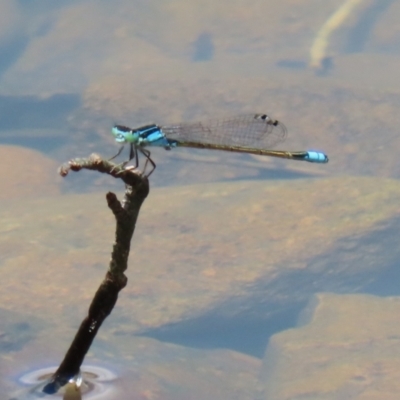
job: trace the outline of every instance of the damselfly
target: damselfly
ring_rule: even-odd
[[[134,158],[136,163],[132,168],[138,168],[138,151],[146,157],[145,171],[148,161],[153,167],[148,176],[154,171],[156,165],[150,156],[150,151],[144,148],[150,146],[159,146],[169,150],[174,147],[185,147],[220,150],[269,156],[318,163],[328,163],[328,157],[323,153],[315,151],[294,151],[271,150],[273,146],[284,141],[287,135],[286,127],[280,122],[271,118],[265,114],[243,114],[224,119],[209,120],[209,121],[160,126],[155,124],[146,125],[135,129],[120,125],[115,125],[112,129],[112,133],[116,141],[123,145],[113,159],[121,153],[126,143],[130,145],[130,159],[122,165],[125,165]]]

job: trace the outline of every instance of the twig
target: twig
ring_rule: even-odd
[[[104,279],[96,293],[89,308],[88,314],[81,324],[74,338],[59,367],[44,387],[43,392],[49,394],[55,393],[71,379],[78,374],[84,358],[105,318],[110,314],[117,301],[119,291],[127,285],[127,278],[124,273],[127,268],[130,246],[140,208],[149,191],[148,178],[135,171],[125,169],[108,161],[101,159],[97,154],[93,154],[87,159],[74,159],[59,168],[59,172],[64,178],[70,170],[77,172],[83,169],[95,170],[102,173],[106,173],[125,182],[126,186],[124,200],[121,204],[114,193],[108,192],[106,198],[108,206],[114,214],[116,221],[116,236],[108,271]]]

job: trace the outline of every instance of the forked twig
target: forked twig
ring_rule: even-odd
[[[126,187],[123,203],[119,201],[114,193],[108,191],[106,198],[108,206],[114,214],[116,221],[116,235],[109,267],[105,277],[95,295],[89,308],[88,314],[81,324],[63,360],[57,370],[43,388],[43,392],[49,394],[55,393],[72,379],[79,374],[84,358],[105,318],[110,314],[117,301],[119,291],[127,285],[127,278],[124,273],[127,268],[130,246],[140,208],[149,192],[149,183],[147,177],[135,171],[125,169],[101,158],[93,153],[88,159],[74,159],[59,168],[59,172],[64,178],[70,170],[76,172],[82,169],[88,169],[108,174],[123,181]]]

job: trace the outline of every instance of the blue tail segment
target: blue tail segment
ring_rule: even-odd
[[[307,151],[304,160],[309,162],[318,163],[328,163],[329,159],[328,156],[321,152],[311,151]]]

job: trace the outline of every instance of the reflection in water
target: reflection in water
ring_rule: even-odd
[[[18,59],[23,53],[26,49],[29,43],[29,38],[24,35],[18,34],[12,38],[8,41],[3,41],[0,47],[0,76],[2,76]]]
[[[333,57],[329,57],[327,56],[323,58],[321,58],[320,63],[320,68],[315,70],[315,74],[318,76],[324,76],[329,75],[329,73],[333,70],[334,66]]]
[[[360,53],[364,51],[367,44],[373,32],[375,25],[384,12],[385,12],[394,1],[395,0],[376,0],[373,4],[363,12],[361,12],[355,25],[350,31],[348,36],[348,40],[345,49],[345,53]]]
[[[117,391],[111,382],[118,378],[115,374],[108,370],[103,368],[92,366],[83,366],[82,373],[70,380],[69,384],[65,385],[58,393],[50,395],[43,393],[43,388],[56,370],[58,367],[52,367],[36,370],[23,375],[19,380],[21,384],[27,387],[10,397],[9,400],[32,400],[42,398],[49,399],[78,400],[82,398],[81,393],[85,400],[106,399],[110,399],[112,394]]]
[[[56,94],[46,98],[42,98],[38,96],[16,96],[0,95],[0,139],[2,144],[23,146],[39,150],[40,151],[48,152],[61,145],[68,139],[68,116],[79,107],[81,102],[80,95],[76,94]]]
[[[329,44],[330,38],[335,31],[342,26],[356,8],[364,0],[347,0],[331,15],[318,32],[310,50],[310,67],[313,68],[316,72],[320,73],[325,70],[326,64],[325,66],[326,59],[330,57],[327,53],[327,49]]]
[[[41,98],[38,96],[8,96],[0,95],[0,130],[22,129],[26,128],[30,129],[35,128],[37,129],[42,128],[58,128],[60,124],[66,124],[68,115],[74,110],[79,107],[81,102],[80,95],[76,94],[64,94],[56,94],[46,98]],[[18,118],[14,117],[18,114]]]
[[[200,34],[193,44],[194,46],[194,53],[192,59],[192,61],[196,62],[209,61],[213,59],[214,55],[214,46],[211,34],[206,32],[201,34]]]
[[[278,61],[277,60],[276,64],[278,67],[283,68],[298,70],[303,70],[307,67],[307,63],[305,61],[293,59],[283,59]]]
[[[252,307],[252,313],[258,317],[251,316],[248,312],[231,317],[227,317],[222,314],[210,313],[196,319],[192,319],[169,325],[161,328],[148,330],[142,333],[143,336],[153,338],[165,342],[173,343],[182,346],[201,349],[231,349],[240,353],[244,353],[262,359],[270,337],[277,332],[295,327],[299,314],[305,306],[305,302],[300,302],[297,304],[287,308],[274,315],[263,319],[259,317],[267,309],[265,305],[260,306],[258,310],[256,307]]]

